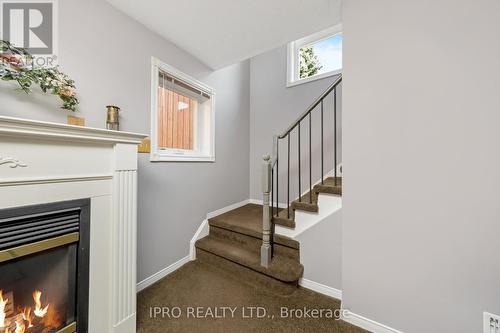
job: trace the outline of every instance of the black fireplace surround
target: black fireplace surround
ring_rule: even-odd
[[[18,207],[0,210],[0,333],[18,331],[28,333],[88,333],[89,259],[90,233],[90,198],[39,205]]]

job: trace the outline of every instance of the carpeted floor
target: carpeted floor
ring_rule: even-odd
[[[242,277],[199,261],[188,263],[156,284],[138,294],[138,333],[165,333],[169,332],[188,333],[223,333],[227,332],[243,333],[252,332],[293,333],[297,332],[318,333],[324,332],[333,333],[366,333],[366,331],[329,317],[340,305],[339,301],[302,288],[287,296],[270,293],[252,281],[244,281]],[[304,318],[304,308],[309,309],[309,315],[323,318]],[[302,310],[294,312],[294,318],[289,318],[294,309]]]

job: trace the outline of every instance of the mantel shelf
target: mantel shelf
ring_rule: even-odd
[[[59,139],[67,141],[84,141],[96,143],[110,144],[121,143],[130,143],[139,144],[148,135],[144,134],[126,132],[79,126],[40,121],[31,120],[19,118],[0,116],[0,136],[21,137],[45,137],[55,139]]]

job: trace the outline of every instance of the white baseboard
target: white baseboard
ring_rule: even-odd
[[[139,292],[157,282],[179,268],[185,264],[190,261],[190,256],[185,256],[187,257],[184,257],[158,272],[147,278],[137,284],[137,292]]]
[[[325,295],[331,297],[335,298],[339,300],[342,300],[342,291],[326,285],[310,280],[303,278],[302,277],[299,281],[299,285],[303,287],[314,291]]]
[[[209,228],[208,219],[209,219],[227,212],[239,208],[251,202],[247,199],[242,201],[222,208],[212,212],[207,213],[207,217],[201,224],[190,241],[190,260],[196,260],[196,250],[195,245],[196,241],[208,235],[209,233]]]
[[[209,219],[227,212],[243,206],[251,202],[250,198],[242,201],[225,207],[212,212],[207,213],[207,219]]]
[[[249,203],[254,204],[261,205],[263,204],[263,200],[259,199],[251,199],[250,198]],[[285,203],[279,203],[278,206],[280,208],[287,208],[287,204]]]
[[[158,272],[147,278],[137,284],[137,293],[160,280],[166,276],[179,268],[183,265],[191,260],[196,260],[196,253],[195,244],[197,240],[202,238],[208,235],[209,231],[208,220],[209,219],[224,213],[243,206],[250,203],[250,198],[242,201],[225,207],[212,212],[207,213],[207,218],[201,224],[190,241],[190,251],[188,256],[184,257]]]
[[[347,310],[344,316],[343,315],[343,320],[351,324],[359,327],[374,333],[403,333],[403,332],[390,327],[352,312]]]
[[[202,238],[208,235],[209,233],[209,228],[208,221],[206,218],[201,224],[196,232],[190,241],[190,260],[195,260],[196,258],[196,251],[195,244],[197,240]]]

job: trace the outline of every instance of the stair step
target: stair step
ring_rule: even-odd
[[[288,283],[297,282],[303,274],[303,267],[297,260],[281,255],[275,253],[271,262],[268,268],[260,266],[260,250],[251,250],[245,247],[239,246],[238,242],[227,240],[222,240],[209,235],[196,242],[196,248],[216,255],[276,279]]]
[[[291,215],[290,218],[290,219],[286,217],[286,212],[282,217],[281,214],[278,216],[273,217],[273,220],[275,224],[290,228],[295,228],[295,224],[296,226],[294,219],[293,220]]]
[[[232,242],[237,243],[238,247],[242,248],[246,248],[252,251],[259,252],[262,244],[262,238],[257,238],[225,229],[213,226],[210,226],[210,236],[218,239],[222,241],[227,240]],[[279,244],[274,243],[274,253],[278,255],[282,255],[300,261],[300,254],[298,249],[293,248]]]
[[[342,191],[342,179],[339,177],[337,177],[337,184],[335,185],[334,177],[329,177],[324,179],[323,183],[319,183],[314,186],[312,191],[312,195],[308,192],[302,196],[301,195],[301,200],[296,200],[291,203],[291,208],[294,210],[300,210],[310,212],[318,212],[319,208],[317,202],[319,193],[325,193],[332,194],[341,195]],[[289,217],[292,218],[292,216]]]
[[[278,215],[273,217],[273,219],[274,223],[290,228],[295,228],[295,220],[294,215],[295,217],[295,212],[291,207],[289,213],[288,212],[286,208],[279,208],[278,213]]]
[[[248,204],[243,206],[209,219],[209,225],[239,233],[257,238],[262,239],[262,205],[252,204]],[[279,244],[290,247],[295,249],[299,249],[299,242],[285,236],[274,234],[273,240],[275,244]]]
[[[196,250],[196,260],[203,264],[208,265],[216,269],[220,273],[226,273],[238,279],[243,283],[252,285],[256,290],[266,290],[266,292],[277,296],[287,296],[296,292],[298,287],[298,282],[287,283],[273,278],[229,260],[198,248]]]
[[[313,195],[312,202],[311,204],[309,196],[308,194],[302,197],[300,201],[296,200],[291,203],[291,208],[295,210],[300,210],[310,212],[318,212],[319,206],[318,208],[317,201],[317,195]]]
[[[342,195],[342,179],[341,177],[337,177],[337,185],[335,185],[335,181],[333,177],[327,177],[329,178],[325,179],[323,184],[320,183],[314,186],[314,191],[317,193],[325,193],[338,195]]]

